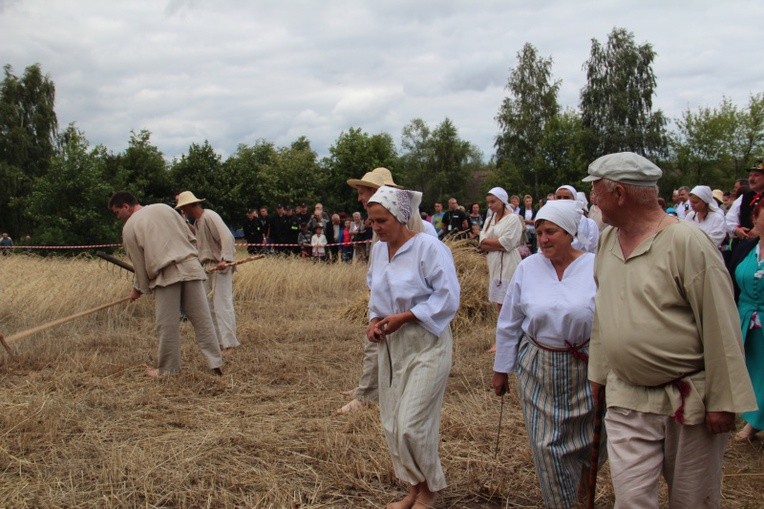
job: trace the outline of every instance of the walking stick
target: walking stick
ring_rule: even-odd
[[[124,298],[83,311],[70,316],[61,318],[25,331],[17,333],[7,337],[0,335],[0,343],[8,352],[12,357],[17,358],[16,354],[10,347],[11,344],[48,329],[70,322],[74,320],[128,301],[131,297],[124,297]]]
[[[591,464],[588,476],[588,492],[587,509],[593,509],[596,491],[599,456],[603,419],[605,409],[605,384],[599,387],[598,395],[595,404],[594,429],[592,443]]]

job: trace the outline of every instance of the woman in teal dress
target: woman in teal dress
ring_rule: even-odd
[[[742,414],[742,418],[746,421],[746,425],[735,437],[739,441],[756,439],[758,431],[764,430],[764,336],[761,325],[764,320],[764,253],[761,249],[762,244],[761,240],[764,236],[764,213],[761,213],[763,200],[753,209],[754,227],[757,236],[742,242],[735,248],[730,261],[730,268],[735,288],[735,295],[738,307],[747,368],[755,392],[759,410]]]

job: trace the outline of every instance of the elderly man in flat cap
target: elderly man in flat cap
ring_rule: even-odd
[[[200,203],[205,200],[198,198],[190,191],[184,191],[178,195],[178,200],[175,208],[194,220],[200,262],[205,266],[213,268],[206,282],[206,290],[221,350],[225,352],[240,346],[237,336],[233,296],[233,273],[236,268],[228,264],[235,262],[235,238],[220,216],[211,209],[204,209]]]
[[[361,377],[358,386],[354,389],[342,393],[353,398],[336,412],[343,414],[360,410],[370,403],[378,401],[378,370],[377,345],[364,337],[364,354]],[[382,167],[378,167],[368,172],[360,179],[351,179],[347,180],[348,185],[356,189],[359,201],[365,209],[368,201],[379,187],[386,186],[402,189],[402,187],[396,184],[389,169]],[[429,222],[423,221],[417,209],[412,215],[407,225],[410,230],[418,233],[422,232],[437,237],[434,227]],[[377,241],[376,234],[372,239],[372,245]]]
[[[135,273],[134,285],[128,297],[134,301],[146,293],[155,292],[156,326],[159,339],[157,367],[147,369],[146,374],[153,377],[175,373],[181,369],[180,320],[181,301],[186,315],[193,325],[197,342],[207,366],[217,375],[222,375],[223,360],[204,288],[205,273],[198,259],[195,238],[181,216],[165,203],[142,206],[132,194],[126,191],[119,191],[111,197],[108,206],[117,218],[125,223],[122,233],[124,247],[133,264]]]
[[[635,153],[625,152],[603,156],[590,164],[585,181],[591,182],[605,223],[611,225],[602,232],[595,261],[595,278],[598,284],[594,322],[590,346],[589,375],[595,399],[607,387],[607,410],[605,418],[610,466],[617,508],[658,507],[658,478],[662,472],[669,489],[669,507],[720,507],[722,460],[729,433],[735,426],[735,413],[754,409],[756,405],[743,357],[741,334],[730,278],[713,243],[699,228],[666,214],[657,203],[657,182],[663,173],[654,163]]]

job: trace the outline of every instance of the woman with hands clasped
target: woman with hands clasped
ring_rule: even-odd
[[[537,212],[535,225],[540,253],[533,254],[519,264],[510,283],[498,320],[496,336],[497,350],[494,365],[493,386],[497,395],[503,395],[508,386],[508,373],[516,370],[522,409],[545,506],[557,508],[575,507],[578,501],[578,490],[582,472],[591,462],[591,439],[594,427],[593,397],[587,375],[588,345],[592,327],[595,302],[594,255],[571,247],[583,214],[580,207],[574,200],[555,200],[547,203]]]
[[[439,430],[441,410],[452,357],[452,340],[450,324],[459,306],[460,289],[450,250],[434,236],[414,233],[405,226],[413,211],[416,212],[421,199],[421,193],[383,186],[368,200],[367,209],[371,225],[379,240],[373,247],[367,279],[370,290],[368,340],[379,343],[379,401],[381,420],[396,476],[408,485],[408,493],[402,500],[389,504],[387,509],[401,509],[433,507],[438,492],[447,486],[438,451],[440,439]]]

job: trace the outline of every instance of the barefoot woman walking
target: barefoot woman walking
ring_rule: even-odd
[[[438,492],[447,486],[438,452],[440,415],[452,357],[452,340],[450,324],[459,306],[460,290],[452,257],[448,248],[435,237],[409,230],[405,225],[421,201],[421,193],[382,186],[369,200],[367,208],[374,232],[380,239],[373,249],[367,278],[370,290],[368,340],[378,343],[379,389],[380,414],[396,477],[409,485],[408,493],[402,500],[388,505],[388,509],[422,509],[433,506]]]

